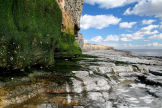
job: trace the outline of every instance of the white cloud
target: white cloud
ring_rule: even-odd
[[[89,41],[85,39],[84,38],[84,43],[88,43]]]
[[[109,35],[109,37],[108,35],[104,41],[119,41],[119,37],[116,35]]]
[[[150,47],[153,45],[150,43],[149,43],[144,46]]]
[[[156,21],[152,19],[148,20],[144,20],[143,19],[142,24],[147,25],[151,24]]]
[[[132,14],[131,9],[132,8],[128,8],[124,13],[124,15],[128,15]]]
[[[157,42],[152,42],[154,43],[150,43],[143,45],[146,47],[162,47],[162,44]]]
[[[162,29],[162,23],[161,21],[159,28],[161,31]]]
[[[126,37],[122,37],[121,40],[122,41],[126,42],[131,41],[132,41],[130,38]]]
[[[159,44],[159,47],[162,47],[162,44]]]
[[[140,35],[138,35],[135,33],[131,34],[124,34],[120,35],[123,37],[121,37],[121,41],[125,41],[126,42],[136,40],[144,39],[144,37]]]
[[[152,42],[154,43],[142,44],[134,44],[128,43],[129,44],[124,44],[118,45],[121,47],[118,47],[124,49],[127,48],[138,49],[151,48],[162,48],[162,44],[161,44],[157,42]]]
[[[125,11],[124,15],[129,15],[133,14],[143,16],[153,16],[157,17],[162,18],[162,0],[141,0],[134,6],[136,7],[131,8],[133,9],[129,8]]]
[[[121,37],[121,41],[130,41],[143,39],[146,37],[144,36],[151,35],[155,35],[159,33],[157,30],[153,30],[159,27],[157,26],[159,25],[150,25],[142,28],[138,31],[134,33],[130,34],[124,34],[120,35],[123,37]]]
[[[162,47],[162,44],[158,43],[159,42],[156,42],[152,43],[152,46],[155,47]]]
[[[118,42],[114,42],[110,41],[109,42],[107,41],[103,41],[105,40],[101,37],[103,36],[97,36],[91,39],[86,41],[86,42],[95,44],[104,45],[111,46],[115,48],[123,49],[128,48],[136,49],[141,48],[141,49],[144,48],[162,48],[162,43],[155,42],[151,43],[143,44],[133,44],[129,43],[130,39],[129,41],[129,38],[122,38],[119,40],[126,42],[128,43],[126,43],[122,44]],[[117,35],[113,35],[111,36],[115,36]]]
[[[154,47],[158,47],[159,45],[159,43],[157,42],[155,42],[152,44]]]
[[[120,24],[120,28],[132,28],[133,26],[134,25],[138,22],[123,22],[121,23]]]
[[[98,4],[100,8],[107,8],[105,9],[120,7],[125,5],[130,4],[134,2],[138,1],[140,0],[85,0],[85,4],[86,3],[93,5]]]
[[[94,37],[89,41],[94,42],[99,42],[103,41],[103,40],[102,36],[98,36]]]
[[[144,40],[144,42],[149,42],[151,40]]]
[[[151,25],[144,27],[140,30],[145,31],[152,31],[150,30],[160,27],[157,25]]]
[[[149,37],[149,39],[162,39],[162,33],[160,33],[160,34]]]
[[[85,15],[81,17],[81,28],[86,30],[87,29],[92,28],[101,29],[109,26],[110,25],[115,25],[119,23],[121,19],[116,17],[112,15],[98,15],[94,16],[90,15]]]
[[[134,34],[136,35],[143,36],[151,35],[154,35],[160,33],[156,30],[153,30],[159,27],[158,25],[149,25],[149,26],[141,28],[142,29],[138,31]]]
[[[162,25],[160,25],[159,29],[162,30]]]
[[[144,45],[138,44],[133,44],[129,43],[127,44],[121,44],[120,47],[121,49],[125,49],[126,47],[126,49],[130,48],[133,49],[144,48]]]

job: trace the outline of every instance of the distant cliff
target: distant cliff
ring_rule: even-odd
[[[83,49],[81,50],[85,51],[98,50],[111,50],[115,48],[103,45],[89,44],[84,44]]]
[[[80,18],[83,4],[83,0],[26,0],[0,0],[0,67],[10,69],[18,69],[28,67],[32,65],[38,65],[36,64],[48,66],[49,65],[53,65],[54,61],[54,58],[59,57],[72,57],[81,54],[81,51],[75,39],[77,35],[80,28]]]

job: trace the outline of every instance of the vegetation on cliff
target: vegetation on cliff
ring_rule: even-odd
[[[5,0],[0,0],[0,67],[2,67],[10,69],[25,68],[25,67],[37,64],[50,65],[54,64],[55,53],[56,51],[56,55],[60,57],[69,56],[73,56],[79,54],[81,54],[81,51],[76,42],[75,39],[74,35],[62,33],[61,32],[62,17],[62,13],[56,1],[56,0]]]

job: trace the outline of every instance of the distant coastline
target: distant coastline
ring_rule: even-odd
[[[136,56],[156,56],[154,57],[158,56],[156,57],[162,57],[162,49],[122,49],[122,51],[126,51],[130,52],[131,55]]]
[[[110,46],[103,45],[91,44],[87,44],[89,43],[85,44],[84,45],[82,49],[83,51],[87,51],[98,50],[113,50],[114,48]]]

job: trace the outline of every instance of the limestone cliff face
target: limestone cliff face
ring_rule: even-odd
[[[80,31],[80,21],[83,5],[83,0],[57,0],[62,11],[63,16],[62,23],[62,31],[67,33],[74,34],[77,36],[78,34],[79,29]]]
[[[78,36],[76,38],[78,44],[81,49],[83,49],[84,43],[84,39],[82,34],[78,34]]]
[[[81,50],[85,51],[98,50],[110,50],[115,48],[107,46],[102,45],[90,44],[84,44],[83,49]]]

